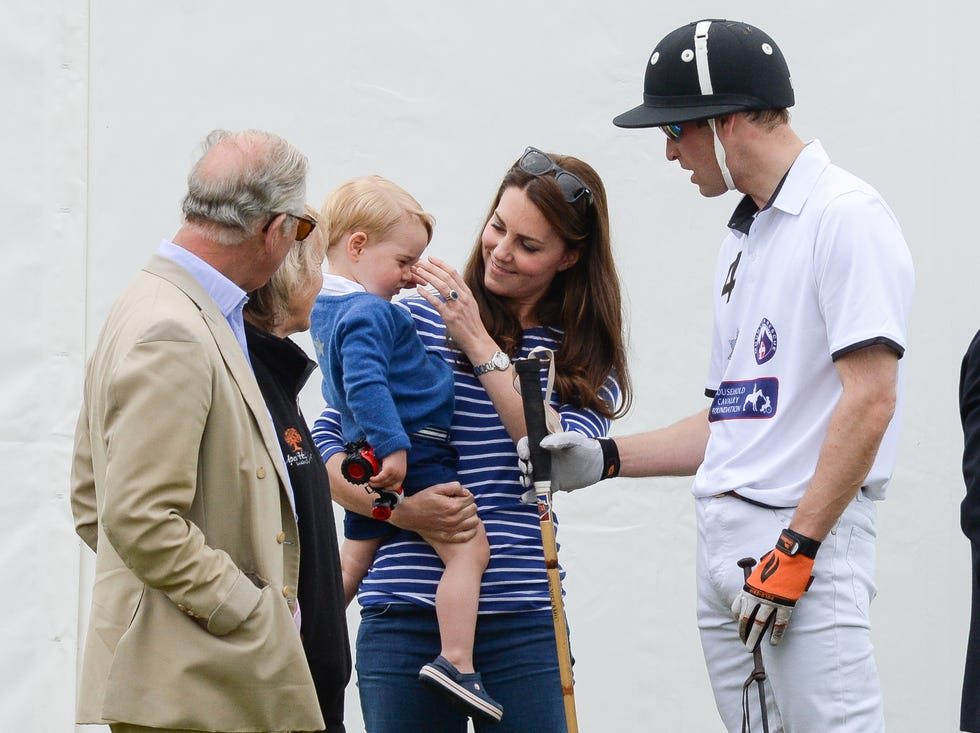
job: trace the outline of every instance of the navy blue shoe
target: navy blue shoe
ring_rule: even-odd
[[[480,673],[462,674],[450,662],[440,655],[434,661],[423,666],[419,674],[419,680],[451,696],[453,700],[461,704],[470,714],[477,715],[498,723],[503,716],[503,707],[488,694],[483,686]]]

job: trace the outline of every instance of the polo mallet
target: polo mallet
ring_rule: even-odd
[[[749,706],[749,691],[753,682],[757,682],[760,703],[761,717],[763,733],[769,733],[768,717],[765,696],[765,686],[766,674],[763,663],[761,648],[757,645],[753,653],[754,667],[752,672],[743,685],[742,708],[743,712],[742,733],[751,733]],[[736,562],[743,571],[744,579],[748,580],[752,569],[757,561],[751,557],[746,557]]]
[[[520,384],[532,468],[533,484],[536,498],[552,611],[566,722],[567,733],[578,733],[577,720],[575,709],[571,657],[562,594],[554,526],[551,507],[551,455],[539,445],[547,433],[544,405],[541,392],[541,364],[536,356],[514,361]]]

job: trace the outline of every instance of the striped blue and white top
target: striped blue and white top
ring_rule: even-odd
[[[413,316],[419,334],[428,349],[439,352],[454,369],[455,407],[451,428],[452,442],[459,453],[459,481],[473,494],[490,544],[491,560],[482,580],[479,613],[550,612],[550,601],[536,506],[522,504],[516,448],[498,416],[486,391],[471,371],[463,371],[456,363],[457,353],[446,346],[445,326],[436,310],[418,296],[400,302]],[[436,587],[444,567],[434,550],[414,532],[401,531],[381,547],[370,570],[359,588],[358,601],[363,606],[391,603],[408,603],[434,607]],[[559,413],[563,429],[580,432],[592,437],[606,436],[611,421],[593,411],[560,404],[553,397],[552,404]],[[338,413],[328,406],[314,423],[313,435],[324,461],[343,449]],[[554,328],[532,328],[524,332],[521,358],[537,346],[557,351],[563,334]],[[601,394],[613,405],[619,398],[619,385],[610,377]]]

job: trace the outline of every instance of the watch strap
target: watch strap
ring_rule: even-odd
[[[473,368],[475,376],[479,377],[492,371],[499,370],[503,371],[510,366],[510,358],[503,352],[499,350],[492,355],[488,361],[482,364],[476,365]],[[506,366],[498,366],[497,361],[506,361]]]

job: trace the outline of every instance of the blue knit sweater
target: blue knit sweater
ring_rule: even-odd
[[[365,291],[334,295],[321,292],[312,309],[310,330],[323,376],[322,390],[325,401],[340,412],[344,440],[352,441],[365,437],[380,459],[395,451],[410,448],[409,433],[428,427],[437,427],[448,431],[452,420],[454,399],[452,370],[438,353],[428,351],[419,336],[414,321],[406,309]]]

